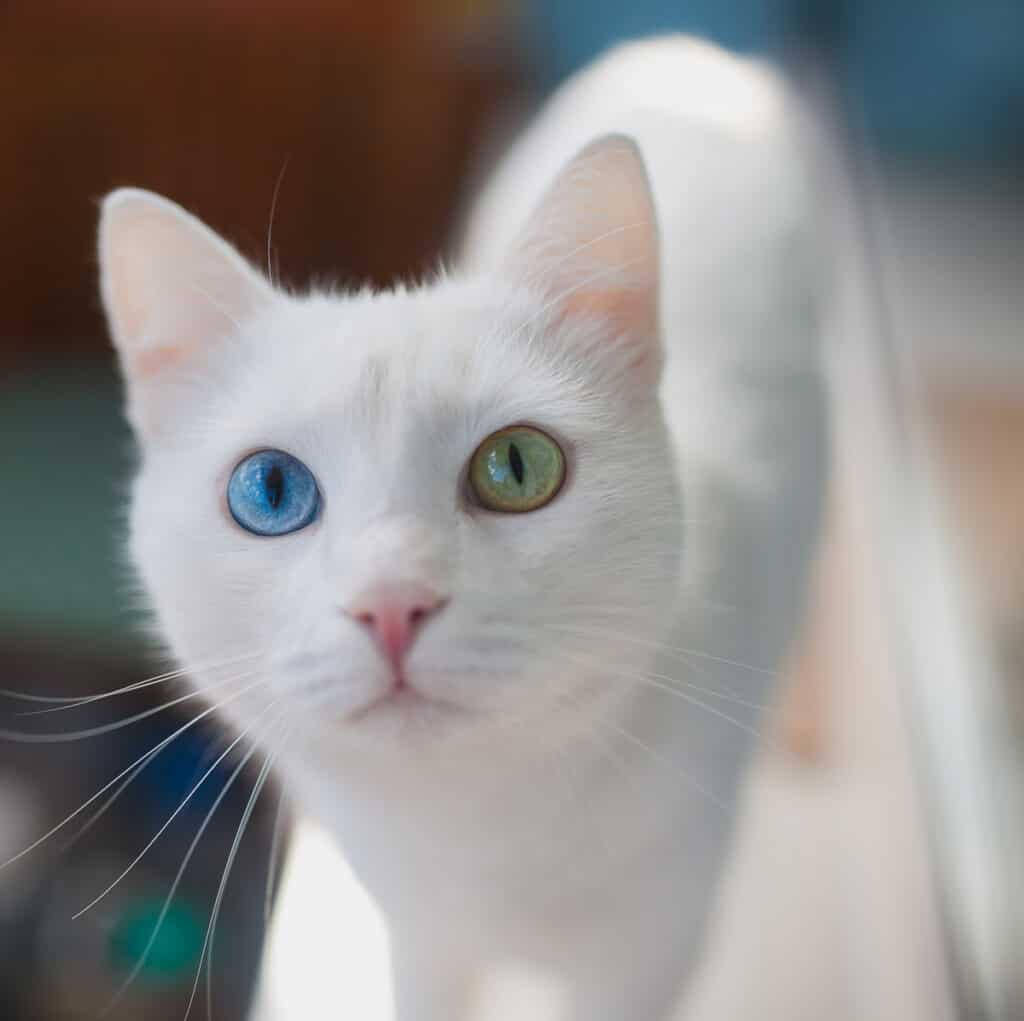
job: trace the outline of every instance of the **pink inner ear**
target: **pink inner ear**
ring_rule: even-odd
[[[111,284],[111,303],[116,317],[115,328],[118,335],[135,338],[140,335],[144,328],[145,323],[143,310],[129,282],[133,280],[131,260],[123,254],[114,252],[110,256],[110,266],[109,277]]]
[[[568,319],[593,317],[607,320],[613,323],[620,331],[636,335],[641,341],[649,339],[649,330],[654,328],[649,309],[649,297],[634,290],[624,288],[595,291],[581,291],[568,296],[562,304],[563,317]]]
[[[649,368],[656,377],[659,364],[659,347],[656,340],[657,323],[651,308],[649,295],[627,288],[591,291],[580,291],[565,298],[560,307],[560,320],[585,319],[597,319],[611,324],[616,337],[616,346],[627,352],[626,365],[636,368]]]
[[[131,359],[131,372],[137,378],[151,378],[160,374],[184,361],[191,355],[195,348],[195,344],[182,343],[174,346],[163,346],[141,351],[134,354]]]

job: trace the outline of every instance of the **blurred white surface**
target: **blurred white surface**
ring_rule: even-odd
[[[23,782],[11,774],[4,773],[0,775],[0,863],[6,862],[21,852],[35,840],[42,828],[41,810],[33,793]],[[32,893],[32,885],[29,881],[0,883],[0,912],[7,913],[22,899]]]
[[[350,1017],[366,1021],[383,1021],[391,1017],[387,941],[381,920],[341,856],[329,834],[306,820],[296,826],[266,953],[264,975],[253,1021],[315,1021]]]

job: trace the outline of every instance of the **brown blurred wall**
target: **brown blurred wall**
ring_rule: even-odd
[[[429,268],[443,245],[476,146],[492,112],[516,85],[508,49],[490,48],[485,59],[474,59],[473,46],[490,46],[500,26],[478,19],[467,34],[460,4],[425,5],[414,0],[218,0],[214,3],[132,4],[124,0],[83,3],[17,1],[0,6],[0,314],[0,356],[43,350],[103,351],[92,244],[97,200],[112,187],[131,184],[165,193],[213,224],[260,264],[266,261],[266,233],[274,185],[286,164],[274,226],[274,242],[286,281],[303,282],[312,277],[379,282]]]

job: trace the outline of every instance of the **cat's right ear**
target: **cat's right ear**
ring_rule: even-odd
[[[659,241],[654,204],[643,160],[633,139],[610,134],[587,145],[557,177],[517,238],[505,262],[510,272],[542,291],[546,308],[558,322],[584,322],[600,329],[580,331],[592,341],[584,356],[607,364],[640,392],[650,392],[660,376],[661,362],[659,331]]]
[[[173,426],[190,380],[194,381],[214,349],[239,331],[241,325],[274,297],[271,286],[230,245],[181,207],[155,194],[136,189],[120,189],[109,194],[102,204],[98,241],[102,299],[128,390],[128,416],[143,443]]]

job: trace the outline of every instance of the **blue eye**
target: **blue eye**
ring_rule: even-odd
[[[227,485],[228,506],[235,521],[243,528],[255,534],[265,536],[279,536],[304,528],[314,520],[318,513],[320,496],[316,482],[310,470],[298,459],[282,451],[273,449],[259,451],[247,457],[236,466]]]

